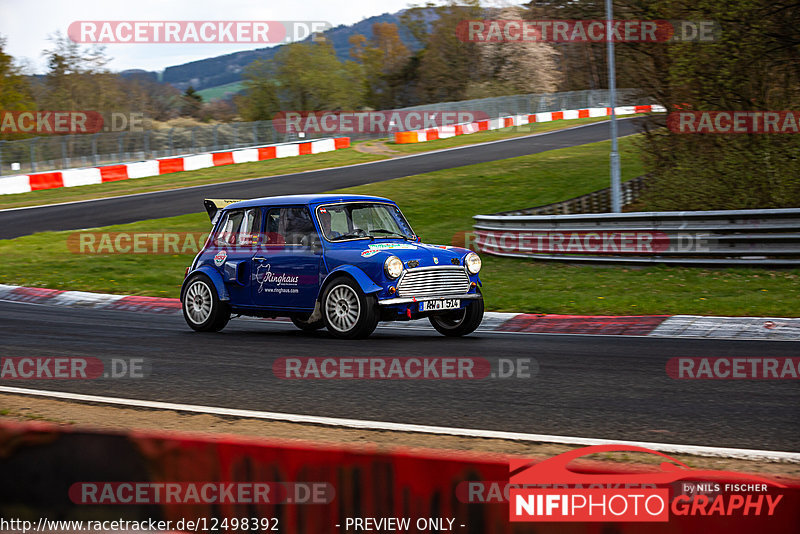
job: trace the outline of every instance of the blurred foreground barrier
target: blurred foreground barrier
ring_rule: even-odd
[[[783,480],[781,503],[770,516],[754,512],[736,517],[708,517],[696,514],[672,514],[668,522],[656,523],[509,523],[509,456],[446,451],[360,446],[340,446],[226,436],[206,436],[153,433],[103,433],[41,423],[0,425],[0,519],[28,520],[36,525],[39,519],[80,520],[172,521],[171,526],[158,530],[239,531],[274,531],[300,534],[369,531],[488,533],[599,533],[603,532],[651,534],[689,532],[719,533],[793,532],[800,523],[800,486]],[[577,464],[575,471],[586,474],[611,473],[641,479],[642,471],[624,463]],[[355,528],[351,521],[356,518],[395,518],[409,520],[408,528]],[[675,482],[670,490],[676,498],[683,490]],[[659,469],[650,465],[644,471],[654,474]],[[199,528],[190,526],[187,521],[199,522]],[[250,523],[247,529],[242,522],[246,517]],[[435,528],[432,520],[443,520]]]
[[[800,208],[783,209],[665,212],[607,213],[556,215],[474,215],[474,244],[478,251],[500,256],[533,258],[543,260],[631,263],[662,263],[696,265],[724,265],[800,266]]]

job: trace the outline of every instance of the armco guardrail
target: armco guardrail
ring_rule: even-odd
[[[531,208],[498,213],[498,215],[544,215],[600,213],[610,212],[612,204],[610,187],[564,201]],[[649,175],[643,175],[636,178],[623,182],[621,186],[622,206],[635,202],[648,185]]]
[[[492,255],[530,258],[540,260],[634,263],[659,263],[701,265],[731,265],[800,266],[800,208],[781,209],[583,214],[563,215],[478,215],[474,217],[475,245],[478,250]]]

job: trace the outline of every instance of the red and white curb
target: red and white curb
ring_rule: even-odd
[[[676,315],[663,322],[651,332],[649,336],[674,337],[696,337],[726,339],[740,339],[789,340],[800,341],[800,318],[729,317],[700,316],[690,315]]]
[[[487,312],[479,331],[506,333],[535,333],[544,334],[632,336],[791,341],[800,341],[800,318],[695,316],[691,315],[595,316]],[[79,308],[156,313],[181,314],[181,305],[179,299],[142,296],[121,295],[27,287],[0,284],[0,301]],[[386,324],[390,328],[428,328],[427,320],[419,320]]]
[[[395,132],[395,143],[402,144],[423,142],[485,131],[537,123],[584,118],[605,117],[611,115],[611,107],[598,107],[576,110],[568,110],[508,116],[501,117],[494,119],[409,131]],[[666,108],[659,105],[639,105],[637,106],[624,106],[614,108],[616,115],[628,115],[640,113],[665,112]]]
[[[47,189],[98,184],[122,180],[142,178],[184,171],[189,171],[218,166],[321,153],[350,147],[350,138],[342,137],[299,142],[253,147],[228,151],[205,153],[88,168],[80,168],[24,175],[16,175],[0,178],[0,194],[15,194]]]
[[[35,288],[0,284],[0,300],[53,306],[130,311],[141,311],[155,313],[179,313],[181,308],[179,299],[141,296],[130,296],[77,291],[68,291],[43,288]]]

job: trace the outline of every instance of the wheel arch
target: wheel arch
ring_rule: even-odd
[[[366,294],[376,293],[384,289],[375,283],[364,271],[352,265],[343,265],[335,269],[328,274],[320,287],[317,299],[319,301],[329,283],[336,278],[342,276],[347,276],[353,279],[359,286],[362,291]]]
[[[187,287],[187,283],[195,274],[204,274],[210,279],[220,301],[229,301],[230,299],[227,289],[219,272],[209,266],[204,265],[187,274],[183,282],[180,293],[180,300],[183,301],[184,295]]]

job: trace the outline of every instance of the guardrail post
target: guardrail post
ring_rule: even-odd
[[[238,122],[234,122],[233,125],[233,142],[234,140],[233,148],[238,148]]]
[[[256,122],[254,123],[253,124],[253,144],[256,145],[258,144],[258,138],[257,127],[258,123]]]
[[[193,127],[191,130],[191,152],[193,153],[195,152],[196,136],[196,131],[197,127]]]
[[[620,171],[620,161],[618,149],[616,114],[615,108],[616,104],[616,87],[615,64],[614,43],[613,39],[608,39],[607,44],[607,54],[609,97],[611,110],[610,125],[612,146],[610,156],[611,194],[611,211],[617,213],[621,212]],[[610,35],[613,18],[613,7],[612,0],[605,0],[606,14],[606,35]]]
[[[144,153],[144,159],[146,159],[150,157],[150,130],[145,130],[144,135],[143,143]]]
[[[125,133],[127,132],[121,132],[119,133],[118,142],[118,149],[117,160],[121,162],[123,158],[124,141]]]
[[[5,144],[5,140],[0,140],[0,176],[2,176],[2,170],[3,172],[2,165],[3,165],[2,161],[3,145]]]
[[[30,139],[30,155],[31,171],[34,172],[36,171],[35,153],[35,149],[36,137]]]
[[[91,144],[93,165],[97,166],[99,163],[98,159],[97,146],[97,137],[100,133],[94,133],[92,136]]]
[[[68,168],[70,163],[68,158],[67,155],[66,136],[62,136],[61,142],[62,154],[62,164],[64,168]]]
[[[174,155],[173,135],[174,131],[174,127],[169,130],[168,138],[169,154],[170,156]]]
[[[218,141],[218,130],[220,125],[218,124],[216,125],[215,125],[212,131],[213,137],[213,146],[212,151],[214,151],[219,150]]]

